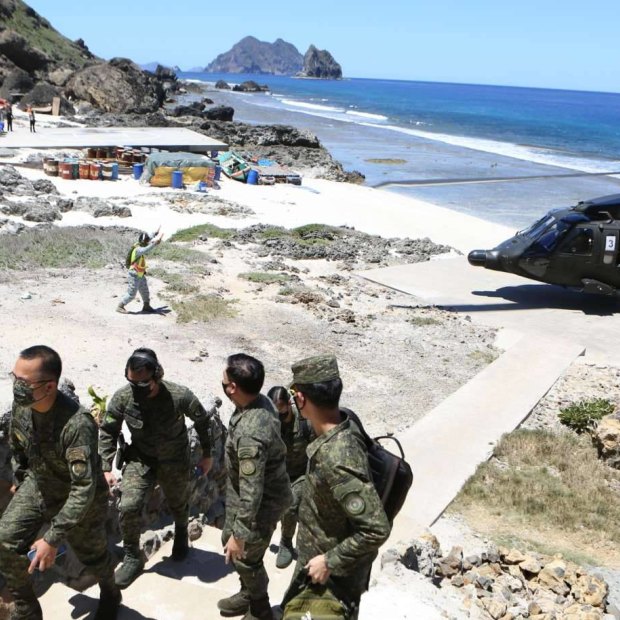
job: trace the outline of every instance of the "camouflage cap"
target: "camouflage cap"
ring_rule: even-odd
[[[291,367],[293,374],[293,378],[292,385],[297,384],[309,384],[323,382],[339,378],[339,372],[336,357],[332,355],[321,355],[307,358],[294,363]]]

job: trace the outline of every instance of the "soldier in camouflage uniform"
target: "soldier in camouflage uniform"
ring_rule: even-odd
[[[222,615],[232,616],[245,614],[243,620],[272,620],[273,616],[267,592],[268,578],[263,562],[263,558],[279,519],[291,502],[290,482],[286,470],[286,447],[281,438],[277,414],[271,401],[260,393],[264,380],[264,367],[259,360],[244,354],[236,354],[228,358],[222,384],[224,393],[237,406],[230,420],[226,449],[226,463],[227,467],[226,518],[222,538],[227,563],[232,561],[241,581],[241,591],[217,602]]]
[[[306,447],[316,437],[309,422],[303,418],[290,394],[284,386],[275,386],[269,390],[268,395],[278,411],[282,438],[287,448],[286,467],[291,483],[293,502],[281,519],[281,537],[278,554],[276,560],[276,567],[283,569],[289,566],[293,560],[294,552],[293,541],[298,519],[298,512],[301,499],[307,460]]]
[[[388,537],[391,527],[371,479],[366,448],[357,428],[339,408],[342,385],[335,356],[324,355],[307,358],[292,365],[295,400],[300,411],[310,421],[318,437],[307,448],[308,466],[303,494],[299,512],[299,530],[297,540],[299,555],[291,585],[285,596],[283,605],[300,591],[309,579],[315,584],[327,584],[329,590],[344,602],[352,619],[357,619],[360,597],[367,588],[371,566],[379,548]]]
[[[114,582],[112,557],[108,549],[105,528],[107,512],[107,487],[97,450],[97,429],[94,420],[80,405],[57,389],[62,367],[60,356],[52,349],[41,344],[22,351],[12,373],[14,398],[9,436],[13,459],[15,495],[0,520],[0,566],[15,600],[14,620],[33,620],[42,618],[42,612],[28,575],[36,569],[43,571],[53,566],[60,542],[67,541],[89,572],[97,577],[102,592],[95,620],[116,619],[122,596]],[[45,521],[51,525],[41,538],[35,539]],[[31,562],[25,557],[30,548],[36,551]]]
[[[182,561],[188,555],[188,530],[190,483],[190,450],[185,415],[194,421],[202,449],[202,459],[197,463],[205,476],[212,466],[211,449],[211,417],[215,411],[207,412],[193,393],[187,388],[163,379],[163,370],[154,351],[145,347],[134,350],[126,365],[125,374],[128,384],[113,395],[100,429],[99,446],[105,476],[111,488],[118,482],[111,470],[123,421],[127,423],[133,441],[124,451],[124,466],[121,484],[120,525],[125,555],[122,566],[116,571],[116,584],[125,589],[137,578],[144,568],[144,560],[139,544],[142,521],[142,511],[148,494],[159,482],[174,519],[175,529],[172,560]]]

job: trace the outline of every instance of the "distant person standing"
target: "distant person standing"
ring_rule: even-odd
[[[30,131],[31,133],[36,132],[35,126],[36,120],[34,111],[31,106],[28,106],[26,110],[27,113],[29,118]]]
[[[4,132],[5,130],[5,122],[4,124],[5,116],[4,107],[0,107],[0,132]]]
[[[145,255],[152,251],[162,240],[162,234],[159,228],[155,233],[149,234],[144,232],[139,235],[138,242],[134,244],[127,255],[126,266],[128,269],[128,288],[127,292],[121,300],[116,309],[117,312],[123,313],[127,312],[125,306],[136,297],[138,291],[143,301],[142,312],[151,313],[156,311],[150,306],[150,295],[146,275],[146,264]]]
[[[5,106],[5,113],[7,125],[6,131],[13,131],[13,127],[12,123],[13,119],[13,113],[12,106],[10,102],[7,102]]]

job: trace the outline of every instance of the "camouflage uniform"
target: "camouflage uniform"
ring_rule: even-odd
[[[114,588],[112,557],[108,550],[105,528],[108,490],[97,451],[97,427],[90,414],[63,393],[58,392],[54,406],[44,414],[13,404],[9,438],[13,459],[14,478],[18,489],[0,521],[0,566],[19,607],[21,602],[31,613],[20,617],[38,618],[38,608],[27,571],[30,562],[26,555],[44,523],[50,521],[50,527],[42,538],[56,548],[63,541],[67,541],[88,571],[97,577],[102,587]]]
[[[190,477],[190,456],[188,435],[184,415],[194,421],[205,458],[211,455],[211,411],[207,412],[193,393],[186,387],[167,381],[160,381],[158,395],[139,404],[134,401],[130,384],[125,386],[114,394],[108,406],[104,421],[100,429],[99,446],[104,471],[111,471],[119,434],[124,420],[130,430],[132,443],[127,447],[121,485],[120,524],[124,545],[138,545],[142,523],[142,512],[148,492],[159,482],[176,524],[182,527],[187,527],[189,511]]]
[[[327,566],[331,571],[328,586],[350,609],[352,618],[357,618],[360,597],[367,588],[372,563],[380,547],[390,534],[391,527],[371,478],[366,447],[358,431],[345,414],[341,412],[342,422],[317,438],[307,448],[308,464],[299,512],[299,529],[297,539],[298,559],[291,585],[284,598],[284,603],[297,594],[306,582],[305,564],[318,555],[325,555]],[[332,355],[305,359],[293,365],[294,384],[301,385],[328,381],[339,377],[336,360]]]
[[[307,464],[307,458],[306,449],[308,445],[315,437],[314,433],[308,421],[303,418],[297,407],[293,404],[293,418],[290,422],[280,421],[282,438],[287,448],[286,467],[291,483],[291,488],[293,500],[291,505],[282,518],[281,522],[282,538],[290,541],[294,536],[298,518],[298,511],[302,493],[304,476]]]
[[[222,537],[223,545],[232,536],[245,541],[246,558],[232,561],[239,575],[243,590],[247,592],[249,599],[258,600],[267,595],[268,577],[262,561],[277,523],[291,502],[290,482],[286,470],[286,447],[280,436],[280,430],[275,409],[271,401],[261,394],[243,410],[236,409],[231,418],[226,445],[226,464],[228,473],[226,499],[226,519]]]

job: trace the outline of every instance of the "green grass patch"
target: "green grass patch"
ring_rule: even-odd
[[[92,269],[102,268],[110,263],[117,264],[124,261],[128,250],[135,241],[136,233],[131,231],[120,231],[112,229],[99,229],[92,227],[70,227],[72,228],[28,229],[17,235],[4,235],[0,244],[0,270],[10,269],[65,268],[85,267]]]
[[[171,273],[159,268],[154,268],[148,270],[148,275],[162,280],[166,285],[166,291],[173,292],[185,295],[198,292],[199,288],[197,285],[193,284],[186,278],[182,275],[178,273]]]
[[[580,434],[586,431],[593,429],[601,418],[612,413],[615,407],[609,400],[599,398],[591,400],[583,400],[560,409],[560,413],[558,415],[560,422]]]
[[[177,314],[177,321],[180,323],[186,323],[194,321],[203,322],[207,322],[217,319],[234,317],[237,313],[234,300],[226,300],[215,294],[208,295],[197,295],[187,298],[179,300],[170,300],[170,304]]]
[[[327,238],[332,238],[342,236],[342,233],[340,229],[327,225],[314,223],[305,225],[291,229],[291,235],[301,238],[306,238],[311,236],[315,236]]]
[[[239,274],[239,277],[248,281],[261,284],[282,284],[289,282],[290,278],[288,274],[283,273],[261,272],[245,272]]]
[[[490,349],[477,349],[468,353],[468,357],[472,360],[476,362],[480,362],[488,365],[497,359],[499,355],[497,351]]]
[[[596,541],[606,541],[620,546],[620,494],[612,488],[620,479],[620,471],[611,469],[598,459],[596,451],[587,437],[568,433],[554,434],[547,431],[521,429],[503,437],[493,452],[501,463],[501,468],[494,460],[481,464],[474,475],[468,480],[452,505],[455,510],[466,509],[477,506],[491,515],[500,516],[503,522],[529,528],[552,529],[556,535],[563,532],[577,534]]]
[[[150,255],[152,259],[167,260],[167,261],[184,263],[188,265],[195,265],[208,263],[210,259],[205,253],[189,248],[169,243],[164,242]]]
[[[397,165],[406,164],[407,160],[396,158],[370,158],[365,160],[365,162],[376,164],[393,165]]]
[[[174,235],[171,236],[170,241],[188,242],[198,240],[201,235],[207,235],[208,237],[222,239],[228,239],[233,236],[235,231],[232,229],[221,228],[212,224],[206,223],[177,231]]]
[[[290,231],[282,227],[276,226],[269,226],[259,232],[258,237],[261,239],[274,239],[288,237],[291,235]]]

